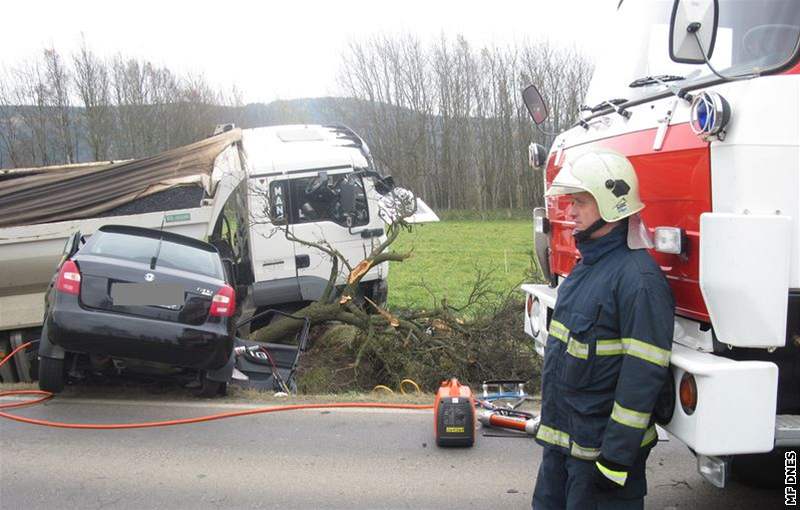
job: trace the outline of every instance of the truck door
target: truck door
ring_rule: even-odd
[[[250,179],[251,237],[253,268],[256,282],[272,281],[296,277],[296,267],[294,245],[286,236],[286,229],[292,226],[288,224],[285,179],[278,177],[259,177]]]
[[[322,170],[295,175],[287,182],[288,196],[292,199],[291,214],[293,234],[299,239],[314,243],[326,243],[345,257],[353,267],[371,252],[371,236],[362,235],[365,230],[372,229],[376,237],[383,234],[382,222],[370,209],[363,179],[350,169]],[[297,243],[295,247],[296,267],[301,287],[322,285],[329,279],[331,267],[330,256],[319,249]],[[354,206],[349,211],[342,208],[341,193],[342,185],[348,185],[355,191]],[[349,271],[340,265],[339,283],[344,283]],[[306,288],[312,297],[315,292],[310,288]]]

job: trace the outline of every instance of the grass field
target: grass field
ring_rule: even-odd
[[[429,307],[434,304],[434,296],[438,299],[445,296],[452,305],[459,306],[465,302],[478,272],[490,273],[490,288],[498,292],[506,292],[519,286],[523,281],[531,279],[532,227],[531,221],[517,219],[484,221],[452,219],[434,223],[415,226],[412,232],[402,234],[391,249],[401,252],[413,250],[413,256],[404,262],[391,264],[389,276],[389,308],[418,306]]]

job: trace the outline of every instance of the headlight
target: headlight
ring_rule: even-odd
[[[654,237],[654,247],[656,251],[664,253],[675,254],[682,254],[685,250],[684,232],[679,228],[673,227],[656,227]]]

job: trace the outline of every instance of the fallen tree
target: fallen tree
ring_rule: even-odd
[[[489,274],[476,269],[475,278],[466,302],[456,307],[434,289],[427,289],[436,306],[390,311],[358,293],[359,283],[369,270],[382,263],[403,262],[412,257],[412,252],[399,253],[391,250],[391,246],[402,232],[414,228],[406,220],[414,210],[413,199],[397,195],[386,231],[386,239],[363,260],[354,266],[326,241],[312,241],[296,237],[288,226],[275,227],[289,240],[324,252],[333,263],[322,298],[293,313],[295,317],[308,317],[315,334],[313,346],[301,365],[301,389],[303,375],[316,371],[317,380],[321,370],[326,374],[310,388],[313,392],[370,389],[376,384],[397,385],[403,378],[413,378],[428,390],[434,389],[442,378],[453,376],[475,383],[487,378],[532,378],[536,372],[536,359],[524,335],[521,322],[523,306],[521,299],[512,290],[497,292],[490,289]],[[303,320],[283,317],[254,332],[249,339],[261,342],[288,342],[302,328]],[[344,284],[337,284],[340,272],[347,275]]]

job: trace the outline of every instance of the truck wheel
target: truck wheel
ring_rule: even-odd
[[[65,382],[64,365],[64,360],[41,356],[39,363],[39,388],[44,391],[48,391],[52,393],[59,393],[63,390]]]
[[[783,448],[777,448],[768,453],[740,455],[734,456],[732,462],[732,473],[734,478],[741,483],[754,487],[768,489],[775,489],[783,487],[784,479],[784,455],[787,449]]]

